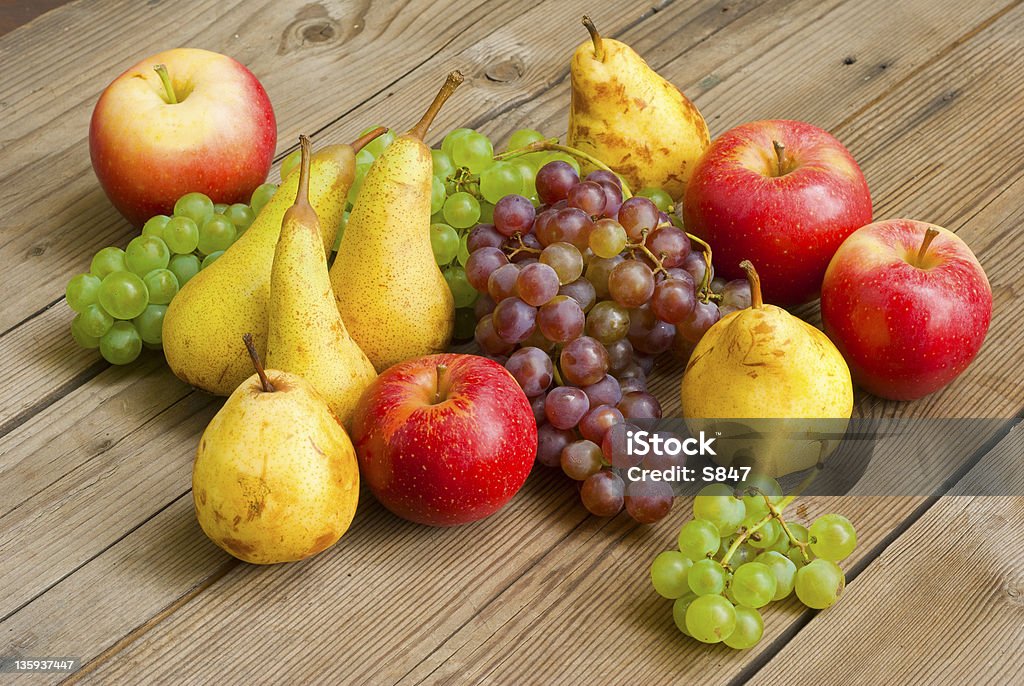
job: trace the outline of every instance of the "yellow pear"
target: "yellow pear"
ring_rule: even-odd
[[[319,552],[334,544],[349,528],[356,509],[359,492],[358,465],[351,440],[320,394],[300,376],[262,367],[250,335],[245,338],[257,372],[235,389],[204,431],[195,458],[192,481],[195,510],[201,528],[212,541],[232,555],[249,563],[266,564],[298,560]]]
[[[652,69],[631,47],[619,41],[601,37],[591,20],[585,16],[582,20],[592,39],[580,45],[573,54],[570,67],[571,97],[567,145],[593,155],[625,178],[634,190],[649,187],[662,188],[674,199],[681,199],[695,162],[711,142],[707,125],[697,108],[678,89]]]
[[[271,269],[284,214],[294,202],[299,179],[297,170],[292,172],[246,230],[218,260],[191,279],[172,300],[165,314],[162,331],[164,353],[172,371],[185,382],[218,395],[228,395],[251,373],[250,363],[244,352],[238,349],[237,342],[245,332],[254,332],[261,343],[266,341]],[[386,130],[380,127],[353,143],[327,146],[312,157],[309,200],[320,220],[323,248],[327,253],[332,247],[344,213],[347,192],[354,178],[355,154],[365,144]]]
[[[454,303],[449,287],[436,263],[430,241],[431,196],[433,163],[429,147],[423,141],[430,125],[444,103],[464,79],[458,71],[451,73],[422,118],[409,132],[395,139],[374,162],[366,174],[347,223],[330,275],[339,311],[351,335],[379,372],[405,359],[445,351],[452,337],[454,324]]]
[[[691,432],[717,436],[715,461],[725,465],[744,465],[775,478],[811,467],[838,445],[853,409],[853,392],[850,372],[841,354],[821,331],[779,307],[763,303],[757,274],[749,260],[742,263],[751,284],[752,306],[729,314],[709,328],[692,352],[681,381],[682,414]]]
[[[373,365],[348,333],[335,304],[317,216],[308,200],[311,148],[310,139],[302,135],[300,175],[295,203],[285,214],[273,262],[271,278],[266,363],[268,367],[300,375],[317,389],[343,424],[347,425],[363,391],[377,377]]]

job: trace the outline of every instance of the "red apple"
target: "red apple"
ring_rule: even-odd
[[[866,390],[885,399],[908,400],[922,397],[947,385],[967,367],[980,349],[991,320],[992,294],[987,277],[972,251],[958,236],[943,228],[910,219],[895,219],[867,225],[853,233],[839,248],[826,271],[821,296],[821,311],[824,329],[846,359],[855,382]]]
[[[245,66],[225,55],[198,49],[182,48],[159,53],[136,64],[113,81],[102,94],[92,114],[89,138],[91,159],[96,174],[110,201],[136,227],[155,214],[171,214],[178,198],[192,191],[206,193],[216,203],[248,203],[253,190],[265,181],[276,147],[276,122],[271,104],[261,84]],[[175,103],[155,66],[164,64]]]
[[[506,504],[522,486],[532,468],[537,448],[537,430],[530,403],[511,374],[494,361],[474,355],[444,354],[422,357],[394,365],[379,376],[364,393],[352,422],[352,435],[363,478],[378,500],[396,515],[415,522],[437,526],[463,524],[489,516]]]
[[[713,248],[716,273],[728,279],[746,278],[739,264],[746,258],[757,264],[764,300],[780,306],[795,306],[817,296],[827,264],[843,240],[853,231],[871,221],[872,208],[869,190],[862,172],[846,148],[828,132],[807,123],[785,120],[747,122],[719,136],[697,162],[683,200],[683,218],[687,230],[709,242]]]

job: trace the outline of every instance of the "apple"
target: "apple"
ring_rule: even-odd
[[[739,264],[747,258],[757,265],[765,301],[784,307],[798,305],[817,296],[828,262],[847,235],[872,220],[872,206],[868,186],[860,168],[843,145],[829,133],[808,123],[788,120],[766,120],[739,125],[716,138],[697,162],[683,199],[682,214],[686,230],[712,244],[717,275],[730,279],[746,278]]]
[[[855,383],[874,395],[895,400],[913,400],[943,388],[963,371],[978,353],[989,327],[992,309],[992,292],[985,273],[972,251],[957,235],[941,227],[909,219],[892,219],[861,227],[843,242],[826,270],[821,295],[821,313],[825,331],[846,359]]]
[[[537,448],[537,429],[530,403],[514,378],[500,364],[480,356],[460,354],[441,354],[422,357],[397,364],[383,372],[364,392],[352,421],[352,435],[363,479],[380,502],[398,516],[424,525],[447,526],[471,522],[491,515],[507,503],[522,486],[532,468]]]
[[[183,48],[166,51],[140,61],[115,79],[102,93],[92,114],[89,136],[90,154],[94,170],[111,203],[136,227],[157,214],[171,214],[178,198],[190,192],[203,192],[216,203],[248,203],[253,190],[265,181],[275,153],[277,135],[275,116],[268,97],[261,84],[247,68],[230,57],[206,50]],[[157,70],[156,66],[164,64],[167,82]]]

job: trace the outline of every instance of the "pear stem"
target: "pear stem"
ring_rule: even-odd
[[[600,169],[616,174],[622,185],[623,200],[629,200],[633,195],[626,181],[606,164],[597,158],[583,151],[558,143],[557,138],[539,140],[522,147],[504,152],[494,156],[494,160],[499,161],[506,160],[539,151],[555,151],[564,152],[578,159],[586,162]]]
[[[451,72],[426,111],[421,119],[407,134],[422,141],[425,137],[432,122],[444,104],[464,80],[464,75],[460,71],[456,70]]]
[[[165,64],[159,64],[153,67],[160,79],[165,89],[165,98],[168,104],[178,104],[178,100],[175,93],[168,73]]]
[[[301,153],[300,169],[300,173],[294,205],[309,205],[309,195],[310,173],[312,150],[312,146],[310,138],[304,134],[299,137]]]
[[[740,263],[740,267],[746,272],[751,289],[751,307],[755,309],[761,309],[763,306],[763,301],[759,276],[753,264],[749,260],[745,260]]]
[[[450,383],[450,374],[448,366],[444,364],[439,364],[436,368],[436,373],[437,377],[436,384],[436,389],[434,399],[434,404],[438,404],[447,399]]]
[[[929,227],[926,231],[918,252],[916,256],[915,265],[919,268],[923,268],[924,259],[927,251],[934,238],[940,233],[935,228]]]
[[[380,126],[355,139],[350,145],[355,153],[357,153],[366,145],[381,135],[388,132],[388,127]]]
[[[243,340],[251,359],[256,372],[260,379],[263,391],[268,393],[276,390],[268,378],[258,353],[255,347],[253,337],[251,333],[247,333],[243,335]]]
[[[776,139],[772,141],[777,160],[777,176],[783,176],[787,173],[788,161],[785,154],[785,145]]]
[[[603,40],[589,16],[585,15],[582,18],[582,23],[589,33],[594,47],[594,58],[603,62],[604,57]]]

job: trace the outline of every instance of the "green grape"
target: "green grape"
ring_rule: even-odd
[[[659,210],[663,212],[669,213],[673,202],[671,196],[666,192],[660,188],[646,187],[635,193],[634,195],[646,197],[652,200]]]
[[[796,540],[805,543],[809,543],[809,533],[807,528],[800,524],[790,522],[786,522],[790,532]],[[787,549],[786,554],[798,567],[802,566],[805,561],[800,546],[789,544],[792,546]],[[813,551],[807,550],[808,555],[812,560],[814,557]]]
[[[442,212],[446,223],[457,229],[465,229],[475,225],[478,221],[480,216],[480,205],[477,199],[468,192],[461,191],[448,197],[445,201]]]
[[[699,596],[719,594],[724,591],[729,576],[727,571],[717,560],[706,558],[697,561],[692,564],[687,575],[687,583],[691,591]]]
[[[454,302],[456,308],[468,307],[474,304],[478,296],[478,292],[469,282],[464,269],[462,267],[452,266],[442,272],[452,293]]]
[[[447,265],[456,257],[460,243],[460,236],[452,227],[445,224],[432,224],[430,228],[430,233],[431,245],[436,261],[439,266],[443,266]]]
[[[199,230],[197,225],[190,217],[176,216],[170,220],[165,228],[165,243],[170,250],[176,254],[188,254],[196,250],[199,240]]]
[[[255,218],[255,215],[250,207],[242,203],[236,203],[229,206],[224,214],[235,226],[239,236],[251,225]]]
[[[301,149],[296,149],[287,155],[281,163],[280,170],[280,177],[283,182],[298,166],[301,159]]]
[[[200,253],[206,255],[225,250],[233,243],[237,235],[237,231],[233,223],[225,215],[215,214],[200,228],[197,247]]]
[[[213,207],[214,207],[214,214],[223,214],[226,210],[228,206],[226,203],[215,203]]]
[[[442,141],[441,150],[450,157],[452,156],[452,148],[456,141],[465,136],[476,132],[472,129],[463,127],[454,129],[447,134]]]
[[[487,202],[482,202],[480,205],[480,214],[479,223],[493,223],[493,219],[494,205]]]
[[[187,282],[199,272],[201,265],[199,258],[191,254],[186,255],[176,255],[172,257],[167,268],[173,273],[177,280],[179,288],[183,287]]]
[[[749,545],[755,548],[762,549],[767,549],[777,540],[779,536],[786,536],[780,525],[776,519],[771,519],[764,523],[748,540]]]
[[[775,551],[783,554],[787,553],[790,547],[790,541],[784,530],[772,544],[765,548],[761,549],[763,551]]]
[[[717,527],[720,536],[728,536],[734,534],[745,517],[745,507],[742,500],[735,497],[733,489],[729,485],[721,483],[714,483],[703,487],[694,499],[693,510],[694,519],[703,519],[709,521]],[[593,240],[593,232],[590,239]]]
[[[839,514],[826,514],[815,520],[809,529],[810,543],[810,548],[818,558],[837,562],[847,557],[855,549],[857,540],[855,529],[847,518]]]
[[[456,257],[458,264],[464,268],[469,258],[469,254],[467,242],[468,238],[468,232],[461,235],[458,249]]]
[[[480,175],[480,192],[487,201],[493,204],[498,202],[502,197],[513,194],[520,195],[525,194],[524,181],[519,169],[511,163],[499,161],[486,168]]]
[[[354,205],[359,192],[362,186],[366,174],[371,166],[371,164],[367,164],[356,164],[353,182],[349,189],[347,197],[348,202]]]
[[[724,643],[731,648],[740,650],[751,648],[759,642],[763,634],[764,625],[762,616],[757,610],[749,607],[737,606],[735,610],[736,620],[734,629],[730,635],[724,639]]]
[[[375,160],[375,156],[370,151],[365,148],[363,148],[356,154],[355,159],[356,164],[372,165]]]
[[[447,195],[444,183],[436,176],[432,177],[431,198],[431,214],[435,214],[441,211],[444,205]]]
[[[93,338],[98,338],[105,334],[110,328],[114,322],[113,318],[98,304],[94,303],[85,308],[81,313],[77,314],[74,319],[79,330],[86,335]]]
[[[510,137],[506,150],[515,150],[526,146],[536,141],[542,140],[546,137],[536,129],[517,129]]]
[[[537,195],[536,184],[536,175],[537,169],[532,166],[529,162],[521,158],[517,158],[510,162],[519,172],[523,180],[523,190],[522,194],[531,199]]]
[[[215,251],[206,256],[203,260],[200,268],[204,269],[208,267],[216,261],[220,256],[224,254],[223,250],[219,251]]]
[[[456,172],[456,168],[449,154],[443,150],[433,149],[431,151],[433,166],[433,176],[444,182]]]
[[[741,543],[733,553],[729,560],[730,568],[735,569],[740,565],[753,560],[758,551],[753,548],[746,543]],[[719,557],[724,556],[735,540],[736,535],[721,539],[721,546],[719,550]]]
[[[172,271],[168,269],[158,269],[146,274],[143,278],[149,297],[149,303],[157,305],[165,305],[169,303],[179,289],[178,279]]]
[[[130,241],[125,251],[125,262],[129,271],[141,277],[153,270],[166,268],[170,258],[170,252],[167,245],[162,238],[151,236],[137,236]]]
[[[762,515],[767,513],[767,507],[764,502],[764,495],[767,495],[769,500],[776,505],[782,500],[783,494],[781,487],[775,479],[760,473],[752,473],[738,485],[744,494],[744,500],[750,510],[750,504],[754,501],[760,501]]]
[[[159,346],[162,342],[162,325],[165,313],[167,309],[166,305],[159,305],[151,304],[137,317],[132,320],[139,335],[143,342],[155,346]]]
[[[748,607],[759,608],[771,602],[777,590],[777,582],[773,570],[766,565],[756,562],[750,562],[738,566],[733,574],[730,587],[737,603]]]
[[[798,570],[795,577],[795,587],[796,595],[803,604],[813,609],[824,609],[834,604],[845,588],[845,577],[841,569],[832,561],[817,558]]]
[[[722,641],[733,633],[736,623],[736,610],[732,603],[720,595],[707,595],[698,597],[692,601],[686,611],[685,623],[690,635],[700,641],[706,643],[717,643]]]
[[[664,551],[654,558],[650,571],[652,584],[657,593],[666,598],[673,599],[681,597],[689,592],[687,577],[689,571],[693,564],[691,560],[678,551]]]
[[[758,555],[754,561],[765,565],[772,570],[776,580],[776,590],[772,600],[781,600],[790,595],[793,591],[797,567],[786,555],[777,551],[769,551]]]
[[[263,183],[254,190],[249,203],[254,214],[258,215],[260,211],[272,197],[277,190],[277,186],[272,183]]]
[[[676,626],[683,634],[690,636],[689,630],[687,629],[685,620],[687,611],[690,604],[698,597],[690,592],[674,600],[673,607],[673,619]]]
[[[545,154],[542,163],[537,165],[539,167],[549,162],[560,160],[565,162],[572,166],[576,173],[580,174],[580,166],[578,161],[572,156],[566,153],[560,152],[549,152]]]
[[[713,554],[720,547],[720,537],[717,527],[710,522],[700,519],[695,519],[688,522],[681,527],[678,537],[678,546],[680,551],[689,558],[694,561],[702,560]]]
[[[180,217],[187,217],[193,220],[197,226],[202,226],[214,213],[214,203],[209,197],[202,193],[192,192],[184,195],[175,203],[174,210],[174,215]]]
[[[101,279],[105,278],[108,274],[127,270],[125,259],[125,252],[119,248],[111,246],[103,248],[95,254],[92,260],[90,268],[91,274]]]
[[[75,276],[70,279],[65,290],[65,295],[68,305],[76,312],[81,312],[90,305],[97,302],[98,292],[102,279],[94,274],[84,273]]]
[[[154,216],[147,220],[143,226],[141,233],[142,236],[154,236],[163,239],[163,230],[170,218],[166,215],[159,214]]]
[[[85,349],[95,349],[99,347],[100,343],[100,339],[95,337],[90,336],[81,331],[77,315],[71,322],[70,328],[72,337],[78,346]]]
[[[127,321],[117,321],[105,335],[100,338],[99,345],[100,352],[103,358],[112,364],[123,365],[134,361],[140,353],[142,348],[142,340],[133,324]]]
[[[485,135],[475,132],[464,135],[456,140],[452,145],[450,153],[453,161],[457,166],[468,168],[473,174],[479,174],[493,164],[493,147],[491,142]]]
[[[392,129],[389,129],[365,145],[363,149],[367,151],[375,158],[379,157],[384,150],[396,139],[396,135]],[[369,133],[383,125],[379,125],[369,127],[363,130],[359,135],[360,137]]]
[[[99,291],[99,304],[114,318],[123,320],[132,319],[144,310],[148,302],[149,297],[145,284],[141,278],[132,272],[114,272],[103,279]]]
[[[477,322],[473,307],[456,308],[454,330],[454,339],[457,341],[468,341],[473,339]]]

